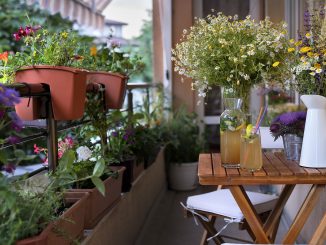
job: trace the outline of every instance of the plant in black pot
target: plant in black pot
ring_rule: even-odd
[[[199,153],[204,149],[204,142],[201,137],[198,125],[197,126],[196,114],[192,113],[187,113],[185,109],[182,108],[175,112],[167,122],[161,125],[162,131],[162,136],[166,142],[165,155],[165,160],[167,164],[169,188],[182,191],[195,189],[198,183],[197,173]]]

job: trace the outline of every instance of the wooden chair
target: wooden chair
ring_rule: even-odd
[[[211,238],[216,244],[222,244],[224,241],[223,237],[248,243],[247,241],[233,237],[224,236],[219,234],[215,227],[215,222],[218,217],[228,218],[229,221],[234,221],[239,222],[239,229],[246,229],[254,241],[254,237],[250,228],[247,224],[239,207],[233,197],[229,189],[219,189],[215,191],[203,194],[188,197],[185,209],[187,216],[193,215],[203,226],[205,230],[201,243],[203,245],[208,243],[207,239]],[[256,209],[257,213],[264,219],[267,218],[269,213],[275,205],[278,198],[277,196],[266,194],[247,191],[248,196]]]

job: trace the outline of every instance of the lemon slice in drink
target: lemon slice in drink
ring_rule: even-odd
[[[246,135],[248,138],[251,134],[253,127],[253,125],[252,124],[248,124],[246,128]]]

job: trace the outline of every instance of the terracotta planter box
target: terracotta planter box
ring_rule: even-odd
[[[118,171],[118,178],[109,177],[104,181],[105,189],[105,197],[100,193],[97,188],[89,189],[73,189],[69,190],[70,194],[74,195],[76,193],[86,192],[90,194],[89,195],[86,206],[87,213],[86,211],[85,216],[85,229],[93,229],[95,226],[112,207],[119,201],[121,197],[122,181],[123,172],[125,171],[125,167],[117,167],[114,169]]]
[[[95,72],[88,72],[87,75],[87,83],[100,83],[104,85],[105,85],[105,99],[106,109],[120,109],[122,106],[124,101],[126,90],[127,81],[127,77],[116,73],[102,72],[97,72],[93,71]]]
[[[86,71],[70,67],[56,66],[39,65],[35,66],[26,67],[16,72],[16,76],[15,81],[18,82],[30,84],[40,83],[47,84],[50,86],[51,99],[54,117],[57,120],[74,120],[82,117],[84,112],[86,91]],[[37,104],[37,98],[30,98],[31,102],[28,108],[27,105],[28,99],[25,99],[16,106],[16,113],[24,120],[33,120],[43,118],[45,117],[37,110],[40,108]]]
[[[18,241],[15,245],[54,245],[58,244],[63,245],[67,245],[72,244],[73,240],[77,240],[83,235],[84,225],[84,221],[88,196],[88,193],[79,193],[72,197],[70,193],[65,193],[65,203],[75,203],[69,208],[68,208],[58,220],[54,222],[49,224],[38,236],[36,236]]]

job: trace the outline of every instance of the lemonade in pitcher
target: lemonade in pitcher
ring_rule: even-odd
[[[226,108],[225,110],[221,115],[220,121],[220,125],[221,161],[224,167],[240,167],[240,147],[241,131],[245,126],[245,114],[240,110],[241,106],[242,100],[237,98],[224,98],[224,104]]]

